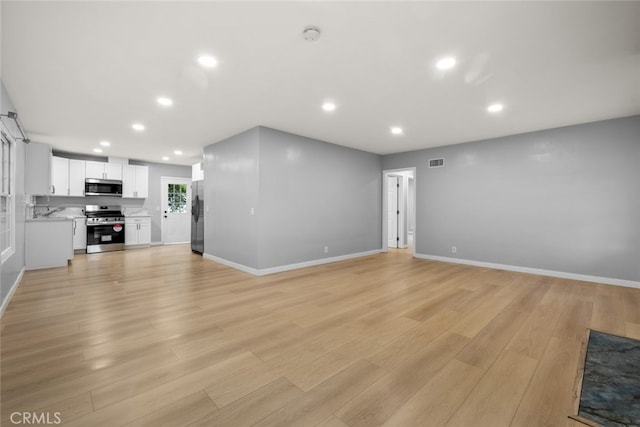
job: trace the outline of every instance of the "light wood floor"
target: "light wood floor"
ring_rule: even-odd
[[[2,425],[9,425],[13,411],[59,414],[64,426],[134,425],[263,426],[566,426],[579,425],[566,417],[574,411],[574,382],[587,327],[640,339],[640,290],[415,259],[401,251],[257,278],[193,255],[185,245],[74,257],[71,267],[27,272],[2,319]]]

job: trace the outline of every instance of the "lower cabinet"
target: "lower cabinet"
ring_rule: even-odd
[[[47,220],[27,221],[25,229],[25,262],[27,270],[56,267],[67,266],[67,262],[73,258],[74,254],[73,248],[72,231],[73,227],[72,220],[68,219],[66,220]]]
[[[87,244],[87,237],[86,218],[76,218],[73,222],[73,247],[74,251],[81,250],[86,250]]]
[[[150,217],[127,217],[125,220],[125,246],[151,245],[151,221]]]

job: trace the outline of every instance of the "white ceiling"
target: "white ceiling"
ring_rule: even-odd
[[[149,2],[1,2],[2,77],[30,139],[52,144],[55,149],[90,154],[104,138],[113,144],[102,154],[158,162],[166,154],[172,164],[191,164],[199,161],[203,147],[257,125],[262,125],[380,154],[438,146],[640,113],[640,2]],[[435,60],[447,55],[455,56],[459,64],[447,73],[434,69]],[[205,52],[217,57],[219,66],[208,71],[196,65],[196,57]],[[306,25],[317,25],[323,32],[318,42],[306,42],[300,34]],[[486,113],[487,104],[500,100],[506,108],[498,115]],[[173,107],[159,107],[154,100],[162,94],[174,99]],[[320,109],[324,100],[334,100],[338,108],[330,114]],[[145,123],[147,131],[138,134],[129,127],[136,121]],[[391,125],[403,126],[404,136],[390,135]],[[172,154],[176,148],[185,152],[181,157]]]

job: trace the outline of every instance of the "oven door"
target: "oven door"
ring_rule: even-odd
[[[110,222],[108,223],[87,224],[87,253],[103,252],[108,251],[123,250],[125,241],[125,228],[123,222]]]

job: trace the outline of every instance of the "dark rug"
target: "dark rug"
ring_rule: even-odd
[[[605,426],[633,426],[640,427],[640,341],[591,330],[586,353],[581,395],[579,405],[579,416]]]

